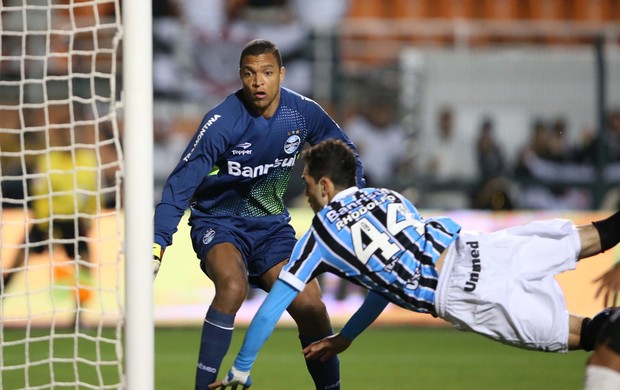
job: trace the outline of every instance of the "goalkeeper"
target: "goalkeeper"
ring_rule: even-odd
[[[397,192],[378,188],[359,188],[355,186],[355,158],[341,141],[330,140],[314,146],[302,153],[305,164],[303,176],[309,203],[316,214],[309,229],[300,240],[267,297],[252,320],[243,344],[232,368],[224,379],[211,385],[211,389],[251,385],[250,370],[262,345],[271,334],[284,309],[320,273],[331,272],[370,290],[364,302],[339,333],[314,343],[303,350],[307,359],[324,361],[347,349],[353,340],[377,318],[389,302],[410,310],[429,314],[444,319],[462,331],[471,331],[510,345],[538,351],[566,352],[571,349],[592,350],[601,327],[615,310],[606,309],[592,318],[584,318],[567,312],[564,296],[554,276],[575,267],[578,260],[595,255],[616,246],[620,240],[620,211],[604,220],[578,226],[567,220],[558,219],[539,221],[490,233],[463,231],[458,223],[448,218],[422,218],[413,204]]]
[[[328,138],[342,139],[353,153],[354,147],[339,127],[317,103],[281,86],[285,73],[279,50],[273,43],[265,40],[255,40],[248,43],[241,52],[239,74],[243,86],[206,114],[196,133],[166,182],[162,194],[162,200],[155,208],[154,269],[156,273],[166,246],[170,246],[178,224],[186,208],[190,207],[191,240],[202,270],[215,284],[215,295],[205,316],[196,372],[196,389],[206,389],[217,377],[217,373],[230,344],[236,313],[247,295],[249,284],[269,291],[296,243],[295,232],[289,222],[291,218],[282,201],[294,164],[305,142],[313,144]],[[317,282],[313,281],[287,309],[297,324],[302,347],[332,334],[330,322]],[[335,356],[321,361],[306,361],[317,389],[339,389],[339,362]],[[361,163],[356,159],[357,182],[363,182]]]

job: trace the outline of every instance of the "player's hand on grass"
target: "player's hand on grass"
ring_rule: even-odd
[[[233,366],[230,370],[225,378],[219,381],[217,381],[209,385],[209,389],[225,389],[229,388],[233,390],[237,390],[240,384],[242,390],[249,389],[251,385],[250,371],[242,371],[238,370]]]
[[[159,244],[155,243],[153,245],[153,275],[154,279],[156,277],[158,272],[161,265],[161,262],[163,258],[164,250]]]
[[[603,292],[604,306],[617,306],[618,293],[620,292],[620,262],[613,267],[601,276],[594,280],[594,282],[599,284],[598,288],[595,295],[595,298],[598,298]]]
[[[325,361],[347,349],[351,345],[351,341],[339,334],[336,334],[315,342],[303,349],[304,354],[306,359],[310,360],[317,359],[321,361]]]

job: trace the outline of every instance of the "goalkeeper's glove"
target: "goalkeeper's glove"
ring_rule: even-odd
[[[165,249],[161,247],[162,246],[154,242],[153,247],[153,277],[155,278],[159,270]]]
[[[243,386],[243,390],[249,388],[252,384],[250,376],[250,371],[241,371],[237,369],[233,366],[229,371],[226,377],[222,381],[222,386],[233,385],[237,385],[239,384]]]

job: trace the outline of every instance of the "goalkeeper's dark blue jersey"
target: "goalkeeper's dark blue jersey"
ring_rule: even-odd
[[[274,116],[269,119],[251,114],[243,103],[241,90],[231,95],[206,114],[176,167],[169,176],[163,189],[161,201],[155,209],[155,242],[165,247],[172,243],[172,237],[183,214],[189,206],[203,214],[254,217],[277,215],[289,217],[282,200],[294,165],[305,142],[312,144],[331,138],[343,139],[357,153],[354,146],[340,128],[317,103],[286,88],[280,88],[280,105]],[[358,181],[362,183],[362,169],[358,157]]]
[[[279,277],[300,292],[309,281],[320,273],[331,272],[384,296],[388,300],[404,308],[419,312],[435,314],[435,291],[439,280],[435,264],[441,253],[456,239],[461,227],[450,218],[435,218],[423,219],[413,204],[397,192],[385,189],[368,188],[362,189],[352,188],[340,193],[314,217],[311,227],[297,244],[289,262]]]

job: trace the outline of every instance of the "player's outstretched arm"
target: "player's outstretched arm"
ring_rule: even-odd
[[[620,263],[616,263],[612,268],[602,275],[593,281],[599,285],[594,298],[598,298],[603,293],[604,302],[605,306],[615,306],[617,301],[618,295],[620,291]]]
[[[317,359],[321,361],[325,361],[347,349],[351,345],[351,341],[347,339],[339,333],[315,342],[303,349],[303,352],[306,359],[311,360]]]
[[[311,344],[304,349],[305,358],[310,360],[317,359],[324,361],[347,349],[355,338],[367,328],[380,314],[388,304],[388,300],[382,296],[370,290],[363,303],[345,325],[340,333],[325,338]]]

